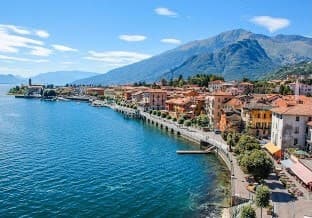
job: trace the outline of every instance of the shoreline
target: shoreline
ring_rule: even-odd
[[[104,108],[107,107],[126,116],[132,113],[135,114],[139,111],[139,115],[138,119],[140,119],[149,124],[161,130],[165,130],[168,133],[174,134],[181,137],[186,140],[191,142],[197,145],[201,150],[203,144],[218,147],[213,152],[216,156],[218,160],[223,165],[227,168],[229,178],[227,178],[229,182],[230,186],[228,189],[228,193],[226,197],[221,201],[221,205],[225,203],[229,203],[230,204],[224,207],[220,207],[220,214],[221,218],[227,218],[231,217],[231,209],[232,207],[230,202],[233,195],[232,190],[232,184],[231,174],[233,173],[232,158],[226,153],[227,151],[217,146],[218,143],[215,139],[215,144],[213,144],[213,141],[208,139],[207,137],[203,137],[205,132],[196,129],[194,134],[187,132],[190,130],[195,131],[186,127],[184,128],[180,126],[184,126],[177,124],[172,121],[169,121],[163,118],[144,112],[130,108],[124,107],[122,106],[105,104]],[[200,138],[198,134],[202,134]],[[210,132],[206,132],[207,134]]]

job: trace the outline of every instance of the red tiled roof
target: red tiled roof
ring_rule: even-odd
[[[286,107],[280,107],[272,108],[271,111],[279,114],[294,115],[311,116],[312,116],[312,105],[310,105],[298,104],[298,105]]]

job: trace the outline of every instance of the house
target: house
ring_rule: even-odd
[[[242,122],[242,120],[240,112],[237,111],[232,109],[223,109],[221,113],[221,116],[219,126],[220,131],[224,132],[225,131],[241,132]]]
[[[167,92],[161,89],[151,89],[143,91],[142,101],[140,102],[140,106],[143,107],[144,111],[153,110],[164,110],[165,108],[165,103],[167,99]]]
[[[212,128],[219,128],[219,124],[221,117],[221,110],[223,109],[224,103],[225,103],[234,97],[234,96],[229,93],[218,91],[219,92],[214,92],[207,95],[205,99],[205,108],[209,121],[211,129]]]
[[[310,85],[302,83],[296,82],[292,82],[294,83],[289,83],[288,85],[291,90],[295,93],[301,95],[312,95],[312,85]],[[296,88],[297,90],[298,93],[296,93]]]
[[[171,99],[166,101],[166,109],[172,117],[174,117],[179,118],[181,115],[190,113],[191,111],[192,113],[192,108],[193,102],[191,97],[182,97],[184,98],[179,98]]]
[[[254,88],[254,85],[252,83],[248,82],[243,82],[239,83],[237,87],[238,87],[240,95],[241,94],[248,94],[252,92]]]
[[[225,81],[219,80],[214,80],[216,81],[212,81],[208,83],[208,89],[210,92],[214,92],[221,91],[221,88],[224,82]]]
[[[270,136],[271,132],[272,113],[270,109],[272,109],[272,106],[268,102],[254,99],[253,101],[245,103],[243,107],[242,108],[241,115],[244,122],[245,129],[246,129],[248,133],[255,136],[259,138],[267,138]]]
[[[104,96],[104,88],[95,88],[91,87],[93,88],[87,88],[86,91],[87,95],[91,95]]]
[[[308,141],[310,140],[307,138],[309,131],[309,124],[312,120],[312,109],[311,105],[303,104],[297,104],[297,105],[285,107],[276,107],[271,109],[272,113],[271,138],[271,143],[279,149],[283,151],[288,148],[298,148],[304,150],[306,150],[310,148]]]

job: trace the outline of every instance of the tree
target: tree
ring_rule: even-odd
[[[240,213],[240,218],[256,218],[256,213],[254,208],[249,204],[244,206],[243,206]]]
[[[164,78],[162,78],[161,81],[161,85],[163,86],[167,86],[168,84],[167,80]]]
[[[269,205],[270,195],[270,191],[268,187],[263,185],[259,186],[258,186],[256,191],[256,195],[255,202],[256,200],[256,205],[261,208],[261,218],[262,216],[262,208],[264,207],[268,207]]]
[[[252,151],[248,151],[243,154],[239,156],[238,162],[245,172],[246,171],[254,176],[256,180],[260,181],[259,180],[267,178],[271,171],[273,167],[273,163],[272,161],[267,155],[264,151],[258,150],[254,150]]]
[[[261,147],[256,138],[248,135],[242,135],[237,143],[235,147],[235,153],[238,154],[242,154],[246,151],[250,151],[256,149],[260,149]]]

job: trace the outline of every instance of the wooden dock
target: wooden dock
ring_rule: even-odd
[[[216,146],[212,146],[207,149],[205,150],[179,150],[175,152],[178,154],[206,154],[210,153],[214,150]]]

